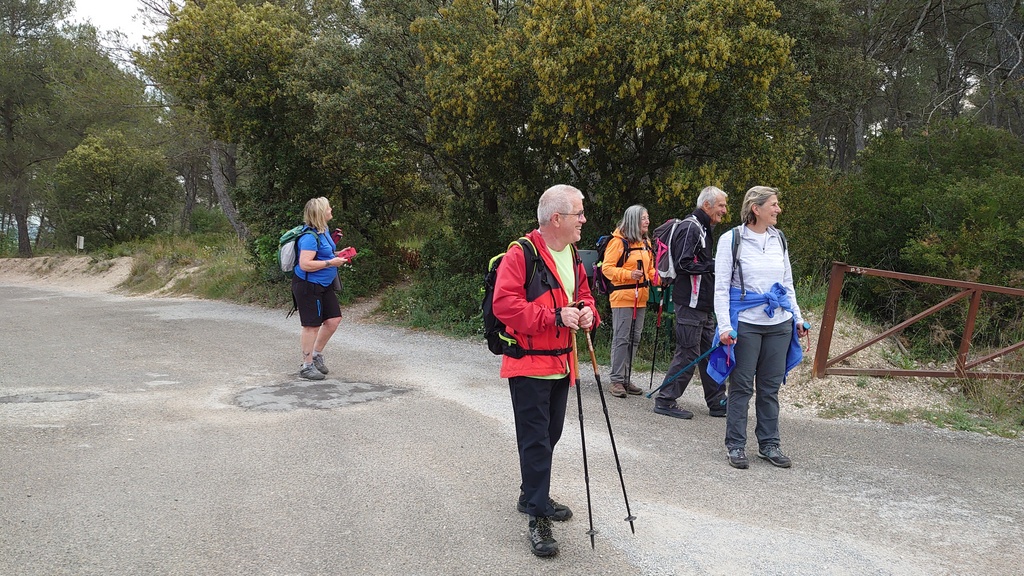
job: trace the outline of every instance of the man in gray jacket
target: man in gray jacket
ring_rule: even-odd
[[[710,186],[703,189],[697,198],[697,209],[680,222],[669,247],[677,272],[673,285],[676,346],[671,364],[666,374],[666,381],[711,347],[716,336],[716,323],[714,315],[714,252],[712,248],[712,231],[727,213],[727,194],[717,187]],[[694,367],[690,367],[662,389],[655,398],[654,413],[685,419],[693,418],[693,413],[678,406],[677,400],[684,392],[694,372]],[[723,418],[726,414],[726,394],[707,373],[707,360],[698,363],[706,402],[711,416]]]

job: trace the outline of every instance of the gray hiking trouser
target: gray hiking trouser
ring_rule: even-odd
[[[725,390],[707,374],[707,358],[703,359],[679,375],[679,371],[712,346],[715,340],[716,324],[712,313],[693,309],[684,304],[675,303],[675,329],[676,345],[674,355],[665,377],[667,379],[678,374],[671,384],[664,387],[657,395],[655,405],[659,407],[669,408],[677,406],[676,400],[684,393],[695,371],[699,370],[700,378],[704,392],[705,401],[709,407],[717,407],[725,394]]]
[[[786,358],[792,336],[793,321],[787,320],[775,325],[758,325],[739,322],[735,351],[736,364],[729,377],[725,443],[727,449],[745,448],[747,424],[750,398],[756,391],[755,402],[756,425],[755,430],[759,448],[781,444],[778,426],[779,409],[778,394],[785,375]]]
[[[611,383],[626,383],[628,373],[636,355],[642,333],[646,308],[645,304],[636,309],[636,319],[634,324],[632,307],[612,308],[612,325],[613,331],[610,355],[611,359]],[[632,344],[630,344],[630,328],[633,324]],[[629,356],[632,351],[632,358]]]

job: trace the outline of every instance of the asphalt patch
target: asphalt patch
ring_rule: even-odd
[[[235,401],[237,405],[248,410],[283,411],[303,408],[308,409],[332,409],[369,401],[378,400],[406,392],[404,389],[389,388],[385,386],[358,382],[344,382],[328,379],[318,382],[300,380],[277,385],[248,389],[237,395]]]
[[[86,392],[49,392],[45,393],[25,394],[0,397],[0,403],[8,403],[12,404],[19,403],[36,403],[57,402],[78,401],[92,399],[98,397],[98,394]]]

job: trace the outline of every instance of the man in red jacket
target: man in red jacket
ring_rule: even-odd
[[[537,213],[540,227],[527,235],[541,260],[528,283],[526,260],[534,258],[514,243],[498,266],[492,313],[506,324],[506,330],[526,352],[520,357],[503,356],[500,377],[508,378],[514,414],[521,472],[521,491],[517,509],[529,515],[529,530],[532,552],[539,557],[553,556],[559,550],[552,533],[551,520],[564,521],[572,517],[572,510],[549,497],[553,450],[562,433],[569,389],[576,376],[573,372],[572,339],[576,329],[590,330],[597,326],[599,319],[587,280],[586,272],[572,245],[580,240],[582,226],[585,222],[582,192],[568,185],[556,185],[545,191],[540,198]],[[582,307],[573,306],[582,301]]]

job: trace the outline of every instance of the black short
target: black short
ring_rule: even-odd
[[[295,276],[292,280],[291,288],[299,314],[301,325],[305,327],[320,327],[326,319],[341,317],[340,303],[335,292],[331,286],[325,286],[312,282],[307,281]]]

